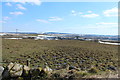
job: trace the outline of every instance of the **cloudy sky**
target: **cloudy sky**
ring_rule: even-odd
[[[23,2],[2,2],[2,20],[0,20],[0,22],[2,25],[2,31],[5,32],[11,32],[16,30],[17,29],[21,32],[62,32],[70,33],[85,34],[99,34],[112,35],[116,35],[118,32],[118,19],[117,15],[118,11],[118,3],[116,2],[42,2],[38,0],[37,0],[34,2],[27,3]]]

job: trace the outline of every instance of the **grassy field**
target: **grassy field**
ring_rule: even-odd
[[[110,66],[114,66],[112,67],[117,68],[118,52],[118,46],[101,44],[93,42],[82,41],[74,40],[37,40],[31,40],[27,39],[19,40],[11,40],[3,39],[3,45],[2,43],[3,49],[3,60],[5,63],[14,62],[18,62],[22,64],[26,64],[26,61],[27,59],[31,59],[31,67],[35,67],[38,66],[42,67],[46,64],[53,69],[59,69],[67,66],[68,65],[77,67],[84,71],[89,69],[92,67],[94,67],[101,71],[106,71]]]

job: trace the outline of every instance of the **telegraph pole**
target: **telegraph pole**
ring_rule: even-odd
[[[18,40],[18,29],[16,29],[16,37]]]

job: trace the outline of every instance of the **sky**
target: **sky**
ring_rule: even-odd
[[[19,32],[39,32],[37,33],[44,32],[62,32],[67,33],[86,34],[92,34],[111,35],[117,35],[118,33],[118,3],[116,2],[39,2],[39,0],[37,0],[37,2],[26,3],[22,2],[2,2],[2,14],[0,22],[1,25],[2,23],[2,32],[12,32],[16,31],[17,28]],[[1,5],[0,7],[1,9]]]

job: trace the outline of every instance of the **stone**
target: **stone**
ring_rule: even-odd
[[[2,79],[4,80],[8,80],[10,77],[9,69],[6,67],[3,72],[2,75]]]
[[[40,75],[41,71],[38,69],[32,69],[30,70],[31,78],[34,80],[39,77],[40,77]]]
[[[11,77],[18,77],[22,75],[23,70],[23,66],[19,64],[15,63],[14,65],[14,63],[10,63],[4,70],[2,74],[2,78],[5,79],[9,79]]]
[[[15,64],[11,63],[7,66],[8,68],[9,71],[14,65]]]
[[[72,66],[71,67],[70,65],[69,70],[76,69],[76,67]]]
[[[4,70],[4,69],[1,65],[0,68],[0,80],[2,79],[2,74]]]
[[[113,66],[109,66],[107,69],[116,71],[116,68]]]
[[[41,71],[43,70],[41,67],[37,68]]]
[[[30,75],[30,68],[27,66],[25,64],[23,68],[23,72],[22,76],[26,77]]]
[[[18,77],[22,75],[23,71],[23,65],[22,65],[15,63],[13,67],[11,68],[10,72],[10,76],[13,77]]]
[[[10,71],[10,76],[13,77],[17,77],[21,76],[23,71],[21,70],[19,71]]]
[[[30,69],[28,66],[24,65],[23,69],[27,71],[31,70]]]
[[[18,71],[22,69],[23,67],[23,65],[22,65],[15,63],[14,67],[11,69],[14,71]]]
[[[44,67],[44,71],[49,74],[50,74],[53,70],[47,66],[46,67],[45,69]]]
[[[24,78],[22,77],[18,77],[17,80],[24,80]]]

